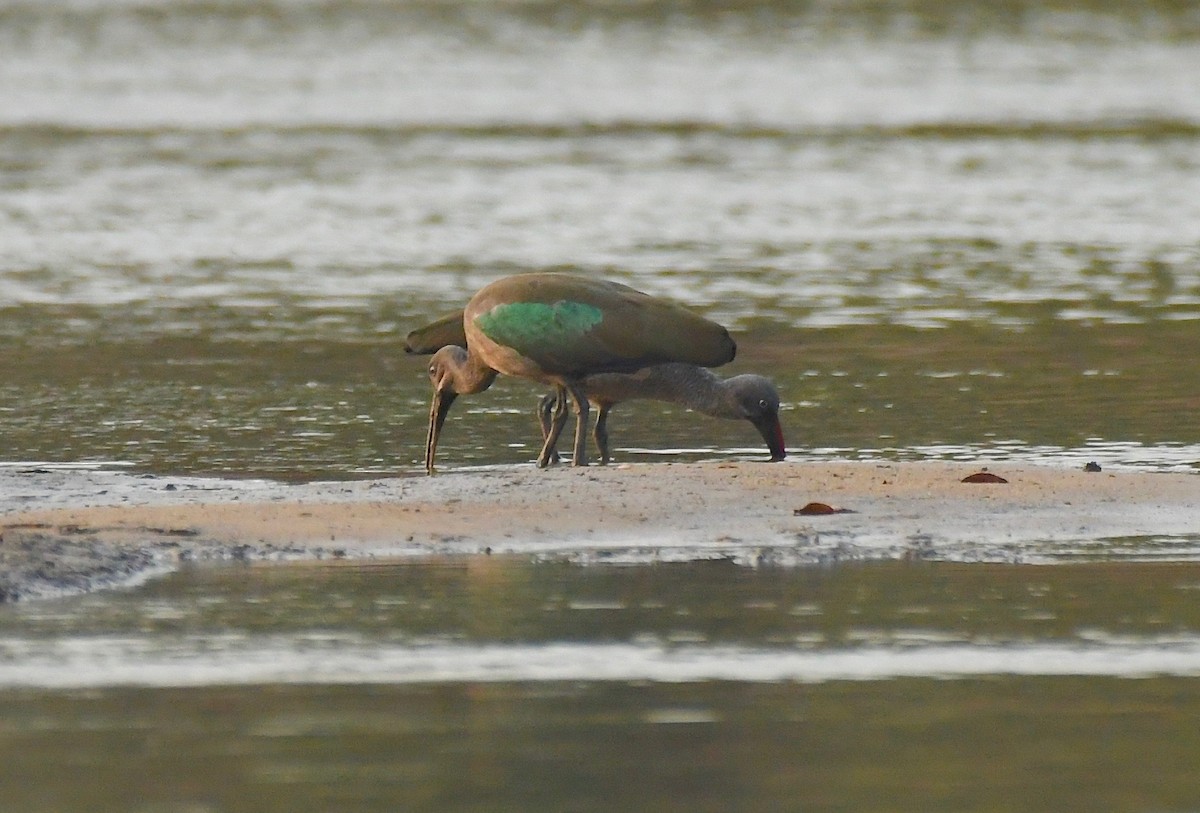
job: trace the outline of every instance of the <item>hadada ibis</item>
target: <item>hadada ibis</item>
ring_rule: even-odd
[[[599,408],[595,435],[603,463],[609,460],[606,425],[608,411],[618,401],[641,398],[671,401],[716,417],[749,419],[766,441],[773,460],[782,460],[786,453],[778,416],[779,396],[767,378],[745,374],[723,381],[700,365],[716,366],[732,359],[736,346],[723,328],[680,306],[647,296],[623,285],[566,274],[532,274],[503,278],[480,291],[463,311],[448,315],[407,335],[406,350],[418,353],[438,351],[428,367],[434,392],[426,450],[426,469],[432,473],[438,435],[450,406],[458,394],[483,391],[500,371],[554,384],[559,395],[546,396],[539,413],[545,439],[538,465],[557,459],[557,438],[565,420],[565,393],[571,393],[577,411],[575,465],[586,465],[586,452],[582,450],[589,401]],[[468,341],[468,331],[479,337],[474,345]],[[557,402],[554,420],[548,413]]]

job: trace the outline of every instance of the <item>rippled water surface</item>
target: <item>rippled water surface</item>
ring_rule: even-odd
[[[905,560],[802,567],[740,564],[734,559],[580,564],[568,545],[555,554],[251,565],[195,565],[128,589],[0,605],[0,808],[26,811],[111,810],[231,811],[412,810],[773,810],[823,808],[868,811],[1192,809],[1200,803],[1194,768],[1200,753],[1200,569],[1193,551],[1152,538],[1034,557],[1041,565]]]
[[[9,466],[103,464],[151,474],[311,479],[418,473],[429,403],[423,359],[404,356],[402,336],[502,274],[550,270],[604,276],[681,301],[731,326],[740,348],[729,373],[757,371],[777,380],[793,458],[1016,460],[1190,472],[1200,458],[1200,42],[1200,15],[1192,2],[1038,2],[385,2],[374,0],[0,0],[0,462]],[[717,566],[592,568],[510,564],[194,572],[132,591],[4,609],[0,647],[0,807],[31,811],[397,809],[654,810],[1194,810],[1198,636],[1193,566],[1103,562],[1085,566],[751,572]],[[443,466],[526,465],[535,457],[534,386],[507,380],[456,405],[438,454]],[[612,440],[618,462],[763,456],[754,431],[656,404],[625,404],[613,415]]]
[[[1192,467],[1197,456],[1195,361],[1200,355],[1200,172],[1199,19],[1191,4],[924,3],[700,4],[149,1],[9,3],[0,4],[0,331],[0,414],[9,461],[122,461],[143,469],[303,478],[411,470],[420,459],[428,394],[421,361],[400,351],[407,330],[460,305],[483,283],[513,271],[562,270],[609,277],[685,302],[734,328],[742,349],[730,372],[757,370],[778,379],[794,451],[819,456],[1084,455],[1149,467]],[[464,401],[446,437],[446,461],[517,464],[535,456],[528,411],[537,394],[519,381]],[[613,435],[620,459],[741,455],[758,445],[754,433],[652,405],[630,406]],[[662,434],[642,430],[634,416],[663,415]]]
[[[483,557],[453,561],[194,569],[126,593],[12,605],[0,613],[0,804],[10,809],[267,810],[485,810],[771,810],[814,807],[847,810],[1190,809],[1200,802],[1195,776],[1200,705],[1200,570],[1193,564],[1069,564],[1050,567],[884,563],[823,569],[745,568],[726,562],[610,567]]]

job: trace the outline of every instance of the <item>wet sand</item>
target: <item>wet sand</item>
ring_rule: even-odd
[[[1119,555],[1152,557],[1166,545],[1168,555],[1192,555],[1200,529],[1200,479],[1194,475],[1131,471],[1093,472],[1029,465],[994,465],[990,469],[1008,482],[963,483],[980,466],[940,463],[716,463],[650,464],[539,471],[531,466],[483,470],[449,470],[434,477],[402,477],[368,481],[285,484],[265,481],[151,477],[99,470],[0,470],[0,600],[9,601],[116,585],[197,561],[514,554],[615,562],[723,558],[746,564],[804,565],[861,559],[911,557],[980,561],[1050,562],[1057,558]],[[810,515],[800,511],[811,502],[830,507],[837,513]]]

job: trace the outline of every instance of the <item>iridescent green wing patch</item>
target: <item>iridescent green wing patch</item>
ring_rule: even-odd
[[[603,320],[603,312],[594,305],[564,300],[552,304],[533,302],[518,302],[498,305],[488,312],[476,317],[476,325],[489,339],[528,355],[549,349],[583,336]]]

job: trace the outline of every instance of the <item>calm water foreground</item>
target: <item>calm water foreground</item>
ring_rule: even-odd
[[[818,569],[748,569],[721,562],[614,567],[484,557],[428,562],[195,568],[133,590],[8,606],[0,617],[0,808],[25,811],[582,810],[1080,810],[1191,810],[1200,805],[1200,728],[1200,567],[1194,563],[1069,563],[1044,567],[891,562]]]

